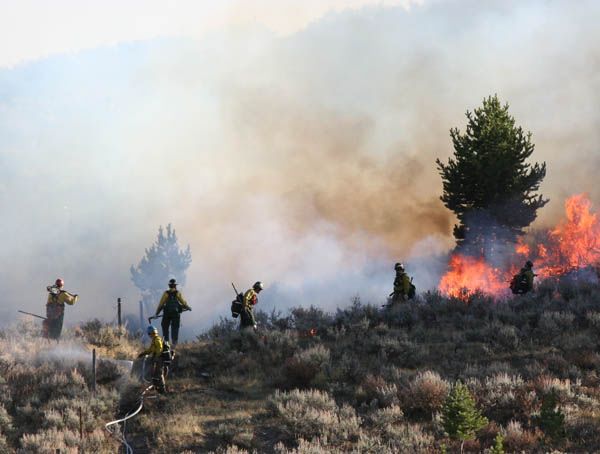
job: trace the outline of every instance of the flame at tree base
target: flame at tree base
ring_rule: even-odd
[[[506,279],[501,271],[488,265],[483,258],[478,258],[460,254],[453,254],[449,263],[449,270],[442,278],[439,285],[439,290],[445,295],[465,300],[474,294],[479,292],[489,294],[499,295],[506,291],[507,287]]]
[[[600,269],[600,222],[597,215],[591,211],[591,202],[585,194],[577,194],[565,200],[565,217],[555,228],[543,233],[544,240],[528,244],[520,240],[516,246],[512,264],[508,270],[501,270],[490,265],[485,259],[456,253],[451,256],[447,273],[442,278],[439,285],[439,291],[445,295],[467,301],[469,297],[478,292],[495,296],[508,295],[509,281],[525,260],[533,259],[536,272],[540,278],[556,277],[585,268]]]

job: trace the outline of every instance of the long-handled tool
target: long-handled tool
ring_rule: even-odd
[[[32,313],[19,310],[17,312],[28,315],[45,320],[47,320],[47,317],[45,317]]]
[[[158,319],[163,317],[162,313],[161,315],[150,316],[148,319],[148,324],[152,324],[152,320]]]
[[[152,320],[158,319],[163,317],[164,314],[162,314],[158,315],[152,316],[148,318],[148,323],[151,324],[152,322]],[[184,309],[180,312],[182,313],[183,312],[189,311],[192,309]]]

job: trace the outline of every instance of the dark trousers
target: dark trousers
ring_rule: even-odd
[[[164,341],[170,342],[173,346],[177,345],[180,325],[180,315],[178,314],[175,316],[163,316],[161,324],[163,336]],[[171,339],[169,336],[169,332],[171,329]]]
[[[57,340],[60,338],[62,330],[64,318],[64,307],[57,305],[47,305],[46,314],[47,318],[44,322],[44,326],[45,334],[47,338]]]
[[[164,393],[166,389],[165,386],[165,380],[162,361],[159,359],[153,360],[152,369],[152,383],[156,390],[160,393]]]
[[[250,308],[243,308],[240,314],[240,329],[249,328],[253,327],[256,323],[253,312],[254,311]]]

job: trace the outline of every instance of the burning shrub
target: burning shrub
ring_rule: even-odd
[[[291,309],[290,320],[291,327],[301,331],[308,331],[315,328],[318,331],[324,331],[332,324],[333,320],[332,316],[321,309],[311,305],[308,309],[306,308],[299,307]]]
[[[432,416],[434,412],[440,410],[448,394],[449,387],[449,383],[440,377],[437,372],[429,371],[419,372],[409,389],[409,394],[405,397],[407,405],[416,410],[421,411]]]
[[[338,407],[333,399],[327,393],[314,390],[303,391],[293,390],[289,392],[277,392],[269,398],[269,404],[275,414],[281,418],[284,431],[295,439],[302,438],[310,440],[319,437],[326,437],[327,441],[334,444],[357,437],[361,421],[352,408],[346,405]]]

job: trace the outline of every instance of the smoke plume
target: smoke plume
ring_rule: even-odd
[[[452,245],[453,216],[440,203],[441,185],[434,158],[446,159],[452,151],[448,130],[455,125],[464,131],[464,111],[479,106],[484,97],[496,93],[509,104],[518,124],[533,133],[535,161],[547,161],[548,173],[540,191],[552,201],[539,215],[538,225],[550,224],[561,212],[565,196],[586,190],[594,201],[600,201],[598,186],[592,183],[600,164],[597,150],[600,112],[594,98],[600,87],[597,19],[600,7],[596,2],[539,1],[525,2],[432,1],[410,8],[372,7],[330,14],[294,34],[281,37],[261,28],[232,28],[208,34],[199,40],[160,39],[120,45],[51,58],[0,72],[0,199],[4,218],[0,228],[5,244],[0,253],[5,317],[17,308],[43,311],[45,286],[61,275],[70,290],[82,295],[79,307],[68,308],[67,321],[114,316],[116,297],[124,297],[126,311],[136,311],[138,295],[127,274],[153,240],[159,225],[172,222],[183,246],[191,244],[193,261],[184,293],[195,311],[184,316],[184,332],[191,336],[228,311],[231,279],[244,288],[259,278],[268,284],[260,303],[266,309],[315,304],[331,308],[356,296],[379,304],[391,290],[394,261],[405,261],[420,290],[435,287],[444,260],[425,259],[442,256]]]

